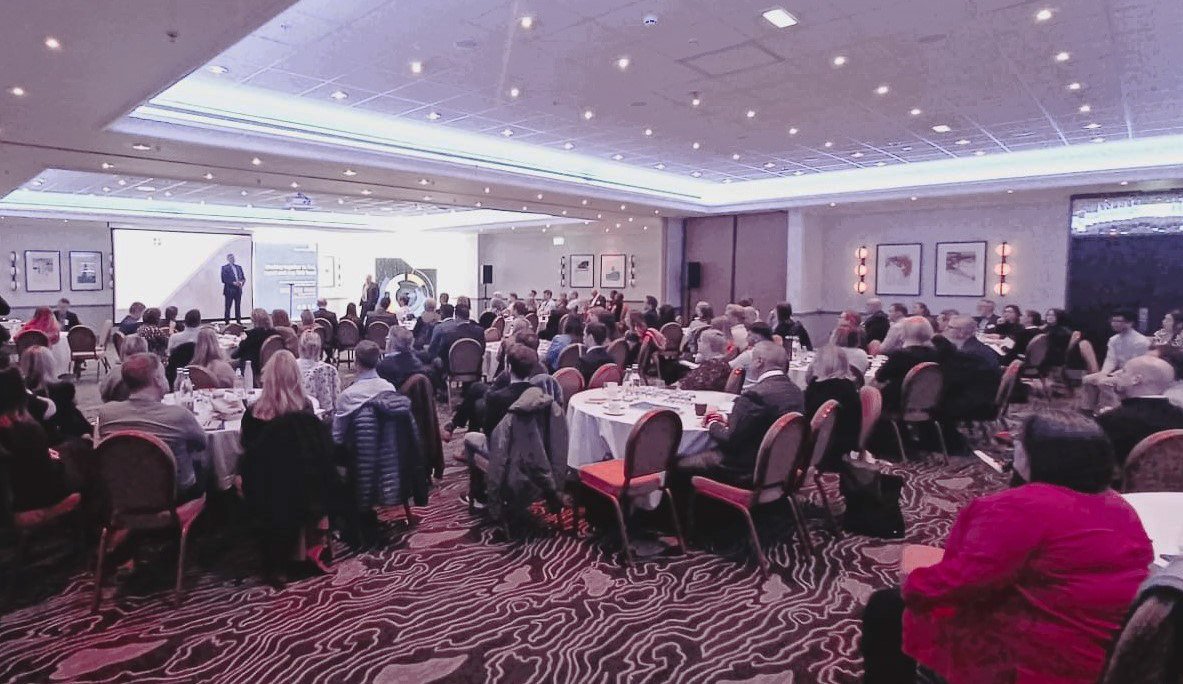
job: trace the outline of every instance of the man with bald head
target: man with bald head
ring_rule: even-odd
[[[1174,368],[1167,362],[1156,356],[1147,354],[1130,359],[1122,369],[1112,376],[1114,388],[1122,399],[1119,406],[1098,416],[1097,421],[1112,441],[1117,461],[1123,464],[1131,451],[1141,440],[1159,431],[1183,428],[1183,410],[1169,402],[1163,393],[1175,382]]]
[[[766,340],[753,346],[748,375],[757,381],[736,398],[729,418],[717,413],[710,414],[705,418],[709,423],[709,433],[716,446],[710,450],[687,456],[677,462],[677,470],[689,473],[704,473],[713,478],[733,482],[742,482],[752,477],[760,444],[766,432],[777,419],[790,412],[801,412],[805,409],[803,392],[786,376],[787,356],[783,347]]]
[[[876,297],[866,300],[864,317],[862,323],[865,338],[867,342],[874,340],[883,342],[891,325],[891,321],[888,316],[883,310],[881,300]]]

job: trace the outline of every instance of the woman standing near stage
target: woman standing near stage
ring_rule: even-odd
[[[377,304],[379,299],[379,289],[378,284],[374,282],[372,275],[367,275],[363,287],[362,296],[359,303],[361,310],[361,316],[364,317],[368,312],[373,311]]]

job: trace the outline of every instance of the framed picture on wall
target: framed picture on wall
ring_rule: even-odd
[[[97,251],[69,251],[70,273],[70,291],[95,291],[103,289],[102,254]]]
[[[971,241],[967,242],[936,242],[935,295],[945,296],[984,297],[986,292],[986,261],[987,241]]]
[[[62,288],[60,265],[60,251],[38,250],[26,250],[24,254],[25,270],[25,291],[30,292],[59,292]]]
[[[595,286],[594,273],[594,255],[587,254],[587,255],[571,255],[570,282],[570,286],[574,288],[589,288]]]
[[[620,254],[601,254],[600,259],[600,288],[625,289],[627,280],[627,272],[626,255]]]
[[[921,295],[922,245],[918,243],[904,243],[900,244],[876,244],[876,295],[894,295],[917,296]]]

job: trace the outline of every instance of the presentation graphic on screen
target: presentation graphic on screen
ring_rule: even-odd
[[[304,309],[315,309],[318,289],[318,264],[316,244],[278,244],[259,242],[255,247],[254,295],[257,305],[268,310],[282,309],[293,315]]]
[[[245,277],[241,306],[245,318],[253,307],[253,270],[252,237],[245,234],[212,233],[124,229],[112,229],[116,320],[122,316],[133,302],[139,301],[150,307],[177,306],[182,316],[187,309],[198,308],[206,320],[222,318],[224,301],[221,268],[226,262],[226,254],[233,254]]]

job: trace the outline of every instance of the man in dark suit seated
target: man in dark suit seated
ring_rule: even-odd
[[[875,384],[881,389],[884,413],[900,409],[902,384],[909,371],[922,362],[939,362],[939,354],[932,345],[933,330],[928,320],[920,316],[905,318],[901,323],[902,348],[888,354],[886,360],[876,373]]]
[[[942,372],[943,390],[937,417],[940,421],[948,450],[953,454],[968,455],[969,446],[957,427],[959,421],[987,420],[993,417],[995,410],[995,400],[1002,375],[1001,361],[999,355],[976,338],[977,323],[969,316],[954,316],[949,321],[944,335],[933,338]]]
[[[978,315],[973,318],[978,330],[984,332],[993,329],[999,321],[999,317],[995,314],[996,306],[995,301],[984,299],[978,303],[977,308]]]
[[[485,345],[484,330],[477,324],[470,319],[470,312],[468,306],[463,303],[458,303],[455,308],[455,315],[453,319],[441,322],[434,329],[427,353],[428,359],[444,373],[449,372],[448,355],[453,344],[460,339],[473,339],[479,342],[483,351]]]
[[[325,355],[326,361],[331,360],[333,351],[336,347],[338,324],[338,318],[336,313],[327,309],[327,301],[324,297],[317,300],[317,308],[313,313],[315,319],[325,319],[330,323],[331,329],[331,334],[325,347]]]
[[[888,333],[891,323],[887,314],[882,310],[882,301],[877,298],[870,298],[865,304],[865,315],[862,323],[865,339],[868,343],[873,340],[882,342]]]
[[[391,328],[387,339],[386,354],[378,364],[376,370],[378,375],[389,382],[397,388],[401,388],[404,382],[414,374],[421,374],[433,379],[434,372],[422,363],[413,350],[413,336],[411,332],[401,326],[396,326]]]
[[[1122,370],[1113,375],[1115,389],[1122,398],[1120,405],[1099,415],[1096,419],[1113,444],[1115,455],[1120,464],[1124,464],[1129,454],[1140,441],[1153,434],[1165,430],[1183,428],[1183,410],[1169,402],[1164,393],[1168,387],[1174,383],[1174,370],[1169,363],[1154,355],[1142,355],[1129,360]]]
[[[70,311],[70,301],[66,298],[60,298],[55,312],[55,316],[63,333],[67,332],[74,327],[80,325],[79,318],[74,312]]]
[[[383,296],[379,301],[377,307],[373,310],[366,314],[363,324],[363,329],[362,334],[364,338],[364,329],[371,323],[377,321],[381,321],[386,323],[392,327],[400,325],[397,314],[388,311],[391,301],[390,296]]]
[[[606,349],[605,344],[607,337],[607,328],[601,323],[596,320],[587,324],[585,328],[584,342],[587,346],[585,353],[579,360],[577,368],[583,376],[585,384],[590,383],[591,377],[600,367],[615,363],[615,361]]]
[[[245,279],[244,271],[241,266],[237,265],[233,254],[226,254],[226,263],[221,267],[220,278],[223,284],[224,306],[224,322],[229,324],[231,307],[233,306],[236,322],[241,322],[241,301]]]
[[[684,457],[676,462],[678,472],[689,474],[703,473],[710,477],[736,483],[749,482],[752,476],[760,444],[771,425],[780,417],[790,412],[804,411],[804,394],[785,374],[787,355],[783,347],[772,342],[761,342],[754,347],[750,371],[757,381],[736,398],[730,417],[726,418],[719,414],[711,414],[705,417],[709,424],[709,434],[717,446],[713,449]]]

